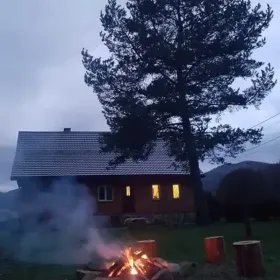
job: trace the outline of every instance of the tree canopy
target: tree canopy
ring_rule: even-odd
[[[267,186],[265,177],[264,172],[258,171],[248,168],[244,168],[235,170],[228,174],[221,180],[217,193],[219,200],[225,205],[229,205],[233,204],[240,208],[245,207],[252,208],[253,205],[259,204],[271,197],[272,192],[271,187]]]
[[[246,168],[235,170],[225,176],[221,181],[219,187],[217,191],[217,196],[220,201],[226,216],[227,217],[232,219],[237,218],[237,221],[240,217],[245,223],[246,229],[246,236],[251,238],[252,232],[250,219],[263,204],[267,204],[270,202],[273,195],[273,191],[271,187],[267,185],[267,181],[263,171],[257,171],[252,169]]]
[[[102,28],[101,37],[110,54],[109,58],[94,57],[86,50],[82,50],[83,64],[86,70],[85,79],[86,84],[92,87],[103,107],[103,112],[111,131],[104,139],[103,151],[112,151],[118,155],[113,163],[118,164],[129,158],[136,160],[145,159],[153,151],[157,138],[165,140],[170,155],[175,156],[175,163],[191,173],[196,191],[196,203],[198,208],[204,207],[197,205],[203,200],[198,160],[208,160],[215,163],[223,163],[227,156],[233,157],[245,149],[245,143],[257,144],[261,141],[262,129],[250,129],[234,128],[227,124],[221,124],[220,118],[224,112],[233,110],[246,109],[250,106],[258,107],[275,85],[274,71],[270,64],[259,61],[252,57],[253,51],[265,45],[266,41],[262,34],[269,24],[274,14],[269,5],[264,11],[260,5],[253,6],[249,0],[159,0],[128,0],[125,8],[119,5],[116,0],[109,0],[101,17]],[[248,87],[244,89],[237,88],[233,83],[239,78],[246,79]]]

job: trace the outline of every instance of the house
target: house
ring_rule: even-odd
[[[136,162],[128,161],[114,168],[108,166],[109,161],[113,158],[113,154],[101,153],[99,140],[102,132],[84,132],[72,131],[66,128],[62,131],[50,132],[35,132],[23,131],[19,132],[15,157],[12,169],[11,180],[16,180],[19,187],[23,193],[29,193],[33,187],[47,190],[53,180],[63,177],[73,178],[81,184],[87,186],[97,202],[97,213],[101,215],[122,215],[126,214],[137,215],[183,213],[193,215],[194,211],[194,199],[189,177],[183,170],[174,167],[172,158],[168,156],[162,141],[158,141],[155,150],[146,161]]]

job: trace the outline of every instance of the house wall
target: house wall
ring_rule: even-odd
[[[193,201],[192,189],[186,184],[180,183],[180,199],[173,199],[172,194],[172,184],[176,184],[179,182],[163,182],[161,183],[155,183],[160,185],[160,194],[161,192],[160,200],[152,200],[152,193],[151,184],[146,184],[138,186],[133,186],[135,189],[135,198],[136,196],[135,205],[136,211],[140,213],[157,213],[180,212],[188,212],[193,211],[194,206]]]
[[[141,214],[180,212],[194,212],[194,200],[193,191],[190,185],[189,176],[125,176],[121,177],[113,176],[106,176],[104,177],[84,177],[79,179],[81,183],[87,185],[90,191],[96,199],[98,196],[98,186],[103,185],[112,185],[114,188],[114,201],[103,202],[97,201],[96,204],[96,213],[107,215],[124,214],[124,198],[125,188],[128,184],[131,188],[132,195],[134,196],[135,212]],[[152,185],[157,183],[160,187],[160,200],[152,200]],[[172,184],[180,184],[180,199],[173,199],[172,194]]]
[[[117,215],[124,214],[124,200],[125,188],[128,184],[131,188],[131,192],[134,197],[135,213],[138,214],[155,214],[181,212],[194,212],[194,198],[193,193],[188,176],[175,175],[171,176],[165,176],[97,176],[91,177],[87,176],[72,178],[72,180],[86,186],[89,192],[94,198],[93,209],[93,213],[104,215]],[[45,191],[51,190],[52,182],[58,178],[54,178],[47,177],[45,178],[18,178],[18,184],[25,198],[35,199],[38,189]],[[114,189],[114,197],[113,201],[98,201],[98,185],[112,185]],[[152,185],[157,183],[160,187],[160,200],[152,200]],[[173,199],[172,194],[172,184],[180,184],[180,199]]]

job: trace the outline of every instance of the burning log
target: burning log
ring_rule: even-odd
[[[261,242],[259,241],[238,241],[240,242],[235,242],[234,241],[233,246],[235,250],[235,259],[237,271],[239,276],[248,277],[248,278],[259,277],[263,277],[265,273],[264,267],[263,264],[263,258],[261,246]]]
[[[169,266],[168,262],[167,261],[163,259],[158,257],[156,257],[152,258],[152,259],[155,265],[157,265],[161,267],[165,267],[165,268]]]
[[[103,280],[107,279],[114,277],[114,280],[116,280],[119,278],[123,279],[127,278],[131,279],[133,275],[133,280],[137,279],[141,280],[156,280],[157,277],[154,279],[155,275],[162,275],[159,271],[168,269],[169,274],[173,272],[169,268],[167,262],[159,258],[150,258],[145,252],[155,252],[154,242],[148,241],[149,246],[153,245],[147,250],[143,251],[138,249],[129,247],[122,251],[119,258],[113,263],[105,270],[100,269],[92,271],[88,270],[78,270],[76,273],[78,280],[84,279],[82,280]],[[140,242],[141,245],[147,242]],[[165,277],[159,277],[164,279],[160,280],[165,280]],[[164,276],[168,276],[165,272]],[[170,280],[167,277],[166,280]],[[179,273],[179,268],[177,269]]]
[[[131,249],[133,248],[126,248],[122,253],[119,259],[109,268],[108,273],[108,277],[114,277],[124,275],[145,275],[149,279],[150,279],[163,268],[167,267],[168,263],[158,258],[149,258],[145,251],[142,251],[138,248]]]
[[[222,236],[215,236],[213,237],[208,237],[204,239],[204,244],[205,252],[206,262],[211,263],[220,263],[224,262],[226,258],[225,247],[224,237]]]
[[[106,273],[109,277],[116,277],[120,271],[126,264],[124,259],[122,256],[118,258],[110,267]]]
[[[157,255],[157,251],[156,244],[155,240],[140,240],[142,241],[137,241],[136,246],[136,247],[147,255],[151,258],[156,257]]]
[[[139,275],[141,274],[137,275],[130,275],[122,276],[114,277],[114,280],[149,280],[148,278],[143,275]],[[109,280],[109,278],[107,277],[98,277],[93,280]]]

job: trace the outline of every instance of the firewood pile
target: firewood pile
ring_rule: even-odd
[[[197,264],[192,262],[170,263],[163,267],[162,264],[167,262],[159,258],[154,258],[148,261],[150,261],[149,267],[146,274],[138,273],[140,274],[131,274],[127,272],[127,271],[118,275],[117,271],[121,271],[115,267],[115,273],[112,273],[112,268],[106,269],[92,269],[85,267],[76,271],[76,276],[77,280],[103,280],[128,279],[132,279],[137,280],[135,279],[150,280],[173,280],[185,278],[189,277],[196,272]]]

